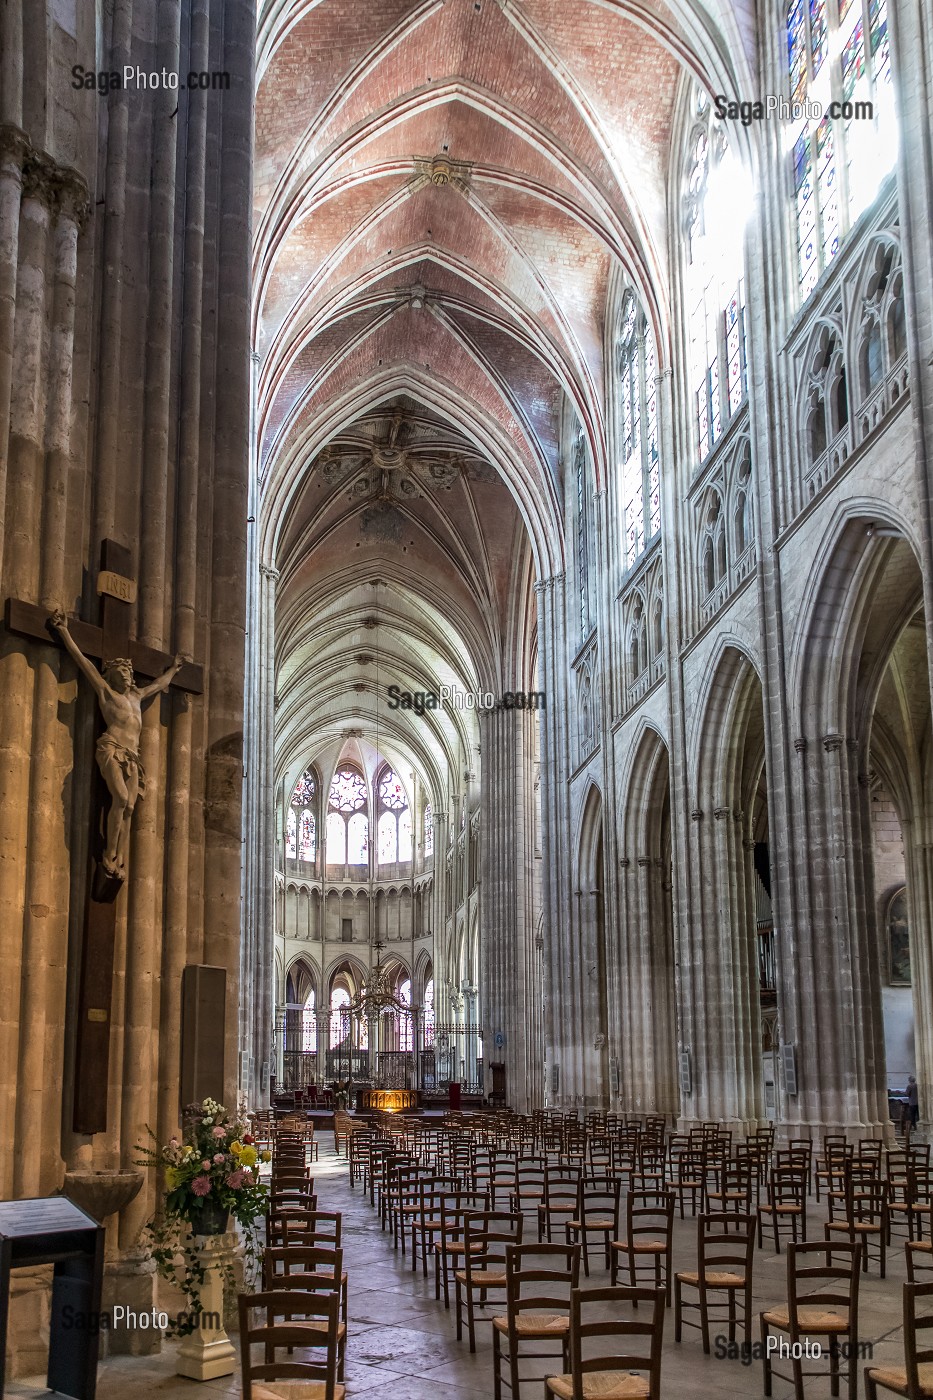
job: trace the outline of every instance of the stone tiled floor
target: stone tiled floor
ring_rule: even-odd
[[[347,1382],[349,1396],[378,1400],[491,1400],[493,1393],[490,1328],[481,1324],[476,1355],[456,1340],[453,1314],[433,1299],[433,1280],[411,1272],[409,1261],[393,1252],[391,1238],[380,1231],[378,1220],[359,1188],[351,1192],[345,1165],[324,1142],[315,1175],[322,1207],[344,1211],[345,1264],[350,1276],[350,1334],[348,1342]],[[673,1342],[673,1312],[667,1312],[662,1378],[663,1396],[689,1400],[700,1397],[757,1397],[763,1395],[761,1362],[746,1365],[703,1355],[699,1333],[686,1328],[683,1344]],[[236,1377],[201,1384],[174,1375],[173,1344],[166,1344],[161,1356],[143,1359],[111,1358],[101,1363],[98,1400],[154,1396],[169,1400],[190,1400],[194,1395],[237,1397],[242,1392]],[[901,1362],[901,1287],[905,1274],[900,1243],[889,1252],[888,1278],[881,1282],[874,1273],[862,1279],[860,1335],[875,1345],[875,1364]],[[784,1298],[786,1258],[767,1249],[755,1253],[754,1308],[756,1312]],[[692,1267],[695,1256],[695,1223],[675,1221],[675,1267]],[[6,1395],[21,1400],[50,1393],[39,1379],[7,1385]],[[544,1387],[534,1379],[522,1387],[522,1399],[540,1400]],[[827,1382],[807,1382],[807,1397],[829,1396]],[[821,1238],[823,1209],[813,1210],[810,1238]],[[775,1380],[775,1400],[786,1400],[792,1388]],[[591,1282],[606,1282],[606,1276],[594,1269]]]

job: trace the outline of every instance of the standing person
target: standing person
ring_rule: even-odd
[[[911,1128],[917,1127],[919,1118],[919,1098],[918,1085],[914,1076],[909,1076],[906,1090],[907,1100],[907,1118]]]

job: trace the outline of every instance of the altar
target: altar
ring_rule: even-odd
[[[415,1110],[419,1108],[419,1094],[417,1090],[403,1089],[386,1089],[372,1088],[361,1090],[361,1106],[364,1111],[375,1111],[392,1113]]]

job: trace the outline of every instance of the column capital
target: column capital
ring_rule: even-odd
[[[842,749],[844,741],[844,735],[834,732],[824,734],[822,741],[825,752],[834,752]]]
[[[264,564],[260,564],[259,571],[261,577],[269,579],[273,584],[277,582],[280,576],[280,571],[271,565]]]

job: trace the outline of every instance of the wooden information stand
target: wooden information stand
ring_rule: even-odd
[[[6,1341],[12,1268],[54,1264],[47,1385],[49,1389],[78,1400],[95,1400],[100,1330],[94,1325],[100,1316],[104,1257],[104,1228],[63,1196],[0,1202],[0,1395],[4,1394]]]

